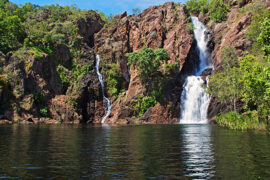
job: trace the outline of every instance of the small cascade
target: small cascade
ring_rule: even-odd
[[[203,88],[204,81],[200,76],[203,71],[210,66],[209,58],[209,54],[207,46],[207,42],[208,40],[206,36],[206,32],[207,30],[205,26],[199,21],[197,17],[192,17],[192,22],[194,26],[194,36],[197,43],[197,48],[199,55],[199,65],[194,71],[194,75],[188,76],[184,85],[183,90],[181,96],[181,102],[180,109],[181,107],[180,122],[182,124],[207,124],[207,109],[209,104],[210,98]]]
[[[96,55],[96,70],[100,84],[101,84],[103,99],[103,106],[105,110],[105,114],[104,117],[103,117],[101,122],[104,123],[108,116],[110,115],[111,111],[111,106],[112,108],[111,102],[105,95],[105,88],[104,81],[99,69],[100,69],[100,63],[101,59],[99,55]]]

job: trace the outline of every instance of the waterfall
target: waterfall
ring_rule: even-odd
[[[197,43],[197,48],[199,55],[199,66],[194,71],[194,75],[188,76],[184,85],[182,93],[180,99],[181,103],[180,108],[181,108],[180,121],[181,124],[206,124],[208,120],[207,119],[207,109],[209,104],[210,98],[203,88],[204,81],[200,76],[203,71],[210,66],[209,58],[209,54],[207,46],[206,27],[199,21],[197,17],[192,17],[192,22],[194,26],[194,36]]]
[[[105,116],[103,117],[101,122],[104,123],[108,116],[110,115],[111,111],[111,102],[105,95],[105,88],[104,81],[99,69],[100,69],[100,63],[101,59],[99,55],[96,55],[96,70],[100,84],[101,84],[103,99],[103,106],[105,110]]]

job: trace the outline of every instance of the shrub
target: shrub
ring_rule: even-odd
[[[209,4],[209,10],[210,18],[214,20],[214,21],[218,23],[225,19],[227,17],[227,13],[229,10],[228,6],[225,4],[223,0],[211,0]]]
[[[106,79],[106,83],[108,91],[108,92],[110,95],[115,97],[118,96],[121,91],[121,87],[123,82],[124,82],[124,77],[123,79],[122,73],[118,65],[114,63],[112,65],[111,63],[105,73],[107,78]]]
[[[188,0],[185,4],[186,7],[189,12],[190,13],[195,14],[199,14],[200,12],[207,13],[208,11],[208,2],[209,4],[208,0]]]
[[[262,22],[260,27],[261,33],[259,35],[258,40],[257,38],[258,44],[259,42],[262,47],[262,48],[265,53],[265,55],[270,55],[270,18],[265,18],[263,22]]]
[[[47,107],[40,109],[40,115],[43,117],[49,117],[49,111]]]
[[[142,117],[144,114],[149,108],[154,106],[157,102],[155,98],[153,97],[145,96],[147,97],[138,97],[138,101],[134,108],[135,112],[137,112],[139,115],[139,117]]]
[[[165,67],[165,71],[168,75],[168,73],[173,73],[177,71],[178,69],[179,71],[179,63],[177,62],[175,62],[171,64],[166,64]]]
[[[126,56],[128,59],[128,65],[132,65],[139,70],[140,76],[143,81],[148,79],[149,80],[157,71],[160,66],[162,61],[166,61],[169,59],[167,50],[165,49],[158,49],[154,50],[150,48],[143,47],[140,51],[135,52],[131,53],[127,53]]]
[[[241,130],[254,129],[263,130],[267,130],[267,126],[265,123],[259,122],[258,117],[258,112],[256,111],[249,111],[242,115],[234,111],[231,111],[229,112],[219,116],[217,116],[217,121],[219,125],[230,128],[231,129]]]
[[[226,66],[226,68],[230,68],[235,66],[238,65],[238,57],[237,59],[236,49],[234,47],[230,46],[225,46],[221,53],[221,57],[223,65],[223,67]]]

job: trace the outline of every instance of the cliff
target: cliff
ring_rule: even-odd
[[[136,15],[127,16],[126,12],[115,16],[112,20],[104,19],[102,14],[94,11],[68,10],[64,11],[60,6],[50,6],[45,8],[36,9],[27,7],[31,13],[18,21],[25,24],[18,26],[23,32],[15,39],[2,39],[8,48],[1,47],[0,60],[1,69],[0,74],[0,119],[6,119],[10,121],[18,121],[54,123],[58,122],[71,123],[100,123],[104,113],[103,100],[100,83],[95,70],[95,53],[102,57],[101,70],[106,82],[106,94],[112,101],[112,112],[105,122],[109,123],[126,124],[130,123],[141,124],[157,124],[175,123],[179,122],[180,106],[180,97],[185,77],[192,71],[193,67],[198,61],[198,55],[194,38],[190,14],[185,5],[170,2],[160,6],[153,6]],[[193,14],[208,26],[209,43],[214,72],[204,72],[203,76],[213,73],[222,68],[221,54],[226,45],[235,48],[239,58],[252,50],[252,41],[246,35],[255,12],[249,7],[254,2],[244,1],[225,1],[229,8],[225,18],[219,22],[212,21],[209,12]],[[168,51],[169,59],[168,64],[163,63],[151,80],[142,81],[138,70],[128,65],[126,54],[139,51],[144,47],[155,49],[163,48]],[[227,106],[223,104],[217,98],[213,97],[209,106],[208,113],[209,120],[217,114],[228,110]],[[143,97],[150,97],[153,92],[160,92],[159,97],[155,104],[142,113],[137,108]],[[177,63],[177,68],[166,72],[166,65]],[[242,105],[239,101],[238,110],[242,110]],[[55,16],[55,12],[63,14]]]
[[[104,28],[95,35],[95,50],[102,58],[106,63],[117,63],[121,69],[124,78],[126,82],[125,92],[121,94],[119,98],[114,100],[112,107],[112,113],[106,122],[111,123],[173,123],[178,122],[180,105],[180,95],[184,77],[184,71],[188,71],[188,66],[192,66],[193,63],[191,58],[192,54],[190,54],[192,47],[194,48],[194,41],[192,35],[192,30],[189,30],[190,22],[184,6],[173,3],[166,3],[161,6],[154,6],[144,10],[141,14],[128,16],[124,13],[115,17],[115,22]],[[138,70],[127,67],[127,59],[125,54],[131,52],[135,52],[141,49],[142,47],[146,47],[155,49],[159,48],[163,48],[167,49],[170,58],[169,63],[179,62],[180,66],[173,76],[166,76],[166,80],[162,81],[164,76],[158,74],[152,82],[143,83],[138,76]],[[163,83],[162,85],[163,91],[162,98],[155,106],[150,108],[140,119],[134,110],[134,107],[138,101],[138,97],[148,96],[152,89],[157,88],[159,81]]]
[[[86,123],[93,122],[103,116],[104,113],[98,102],[102,102],[102,96],[98,79],[95,69],[95,55],[92,47],[94,34],[98,32],[103,26],[104,22],[96,12],[92,11],[86,11],[80,15],[81,11],[69,9],[69,12],[63,12],[62,16],[54,16],[54,11],[61,12],[61,6],[51,6],[44,8],[28,10],[33,14],[24,20],[26,29],[23,29],[25,38],[23,46],[19,44],[16,48],[12,49],[5,54],[1,54],[0,105],[0,119],[4,119],[15,122],[22,122],[31,123],[35,122],[46,123]],[[37,24],[28,28],[28,24]]]

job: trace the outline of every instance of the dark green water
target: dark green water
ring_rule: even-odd
[[[15,125],[11,126],[0,126],[0,178],[15,179],[255,179],[270,179],[270,136],[265,133],[233,131],[210,125],[168,125],[146,126],[98,127],[89,126],[47,125],[34,126],[28,125]]]

